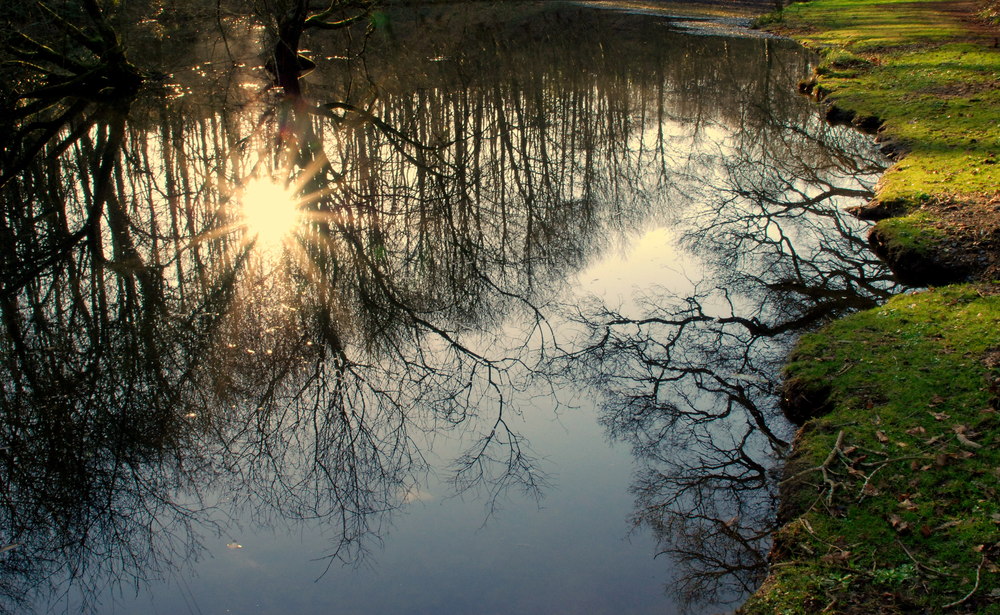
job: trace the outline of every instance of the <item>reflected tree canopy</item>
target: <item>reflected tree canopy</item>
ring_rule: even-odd
[[[788,449],[791,432],[778,407],[781,367],[794,336],[837,316],[876,305],[898,290],[887,270],[869,251],[860,231],[860,223],[843,210],[851,199],[870,198],[873,179],[884,169],[881,158],[854,135],[836,130],[814,118],[800,117],[791,123],[770,106],[748,119],[755,122],[713,150],[689,160],[689,169],[672,177],[674,187],[700,205],[685,209],[679,218],[680,242],[706,265],[703,275],[683,294],[674,289],[647,290],[627,310],[598,299],[571,309],[580,336],[568,352],[551,363],[555,373],[590,382],[603,398],[602,420],[612,437],[630,443],[640,464],[632,490],[636,500],[635,525],[652,529],[661,551],[679,564],[668,590],[690,608],[708,603],[733,604],[755,590],[765,574],[771,533],[776,527],[777,464]]]
[[[8,23],[29,25],[20,36],[9,27],[3,121],[10,136],[0,168],[3,420],[0,424],[0,542],[14,546],[0,558],[0,589],[12,610],[39,592],[78,593],[88,600],[111,586],[140,586],[199,556],[201,538],[240,514],[266,526],[320,520],[329,528],[328,560],[358,561],[430,467],[425,456],[438,432],[457,431],[465,438],[449,469],[457,490],[478,490],[492,503],[513,488],[540,497],[547,481],[525,436],[512,426],[517,392],[568,377],[608,391],[602,419],[612,435],[633,445],[643,470],[636,476],[636,522],[651,526],[661,546],[696,573],[676,587],[687,597],[727,599],[752,586],[766,546],[774,461],[789,437],[773,406],[776,363],[794,331],[886,296],[891,283],[866,253],[855,224],[840,212],[841,199],[864,197],[881,163],[850,133],[825,126],[791,88],[809,60],[776,40],[683,36],[659,20],[565,8],[424,9],[374,12],[364,4],[335,4],[336,12],[309,11],[307,4],[157,8],[148,19],[133,19],[126,8],[109,16],[92,0],[74,10],[57,3],[4,10]],[[652,291],[634,312],[594,301],[572,306],[568,325],[561,298],[571,277],[637,229],[664,224],[685,228],[684,244],[703,259],[704,277],[690,295]],[[254,220],[250,208],[262,194],[270,217],[284,207],[286,219]],[[69,49],[54,50],[41,36],[54,27]]]

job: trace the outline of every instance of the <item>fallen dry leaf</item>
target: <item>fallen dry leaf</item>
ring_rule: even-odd
[[[928,412],[935,420],[942,421],[951,418],[948,414],[941,412]]]
[[[889,516],[888,520],[893,528],[898,532],[901,533],[909,531],[910,527],[911,527],[909,523],[902,520],[902,518],[895,514]]]
[[[844,563],[849,559],[851,555],[851,551],[835,551],[825,555],[821,557],[821,560],[828,563]]]
[[[877,439],[882,443],[888,443],[889,439],[887,435],[881,430],[877,430],[875,434]]]
[[[971,440],[962,433],[956,433],[956,439],[963,445],[969,448],[977,449],[982,448],[982,445]]]
[[[907,434],[915,436],[918,435],[922,435],[926,433],[926,429],[921,426],[917,426],[906,430]]]
[[[957,520],[952,520],[941,524],[934,529],[935,532],[937,532],[959,525],[961,522]]]

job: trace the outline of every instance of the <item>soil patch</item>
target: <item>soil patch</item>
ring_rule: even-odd
[[[971,271],[974,279],[984,281],[1000,279],[1000,193],[989,196],[985,195],[973,200],[963,199],[938,203],[925,206],[934,216],[933,225],[944,233],[945,240],[937,257],[951,269]],[[990,159],[992,164],[998,163],[995,156]]]

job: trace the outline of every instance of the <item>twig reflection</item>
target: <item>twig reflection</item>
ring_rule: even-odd
[[[883,163],[872,150],[867,159],[842,153],[866,151],[856,135],[806,119],[793,130],[777,115],[761,114],[765,122],[746,127],[734,142],[690,162],[688,173],[674,174],[674,188],[706,205],[686,212],[682,243],[706,265],[709,273],[686,295],[659,288],[636,298],[634,306],[624,311],[595,298],[570,312],[583,337],[577,346],[552,362],[555,372],[587,381],[602,394],[602,421],[611,437],[630,443],[641,465],[632,488],[636,501],[635,525],[651,529],[664,553],[679,565],[669,590],[690,608],[733,603],[755,589],[765,573],[775,515],[776,467],[787,448],[790,431],[779,413],[776,394],[781,363],[795,334],[842,313],[873,306],[895,291],[891,276],[868,251],[859,233],[859,223],[843,211],[844,199],[866,197]]]

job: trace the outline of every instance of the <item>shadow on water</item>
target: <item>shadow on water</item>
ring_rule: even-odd
[[[882,163],[857,135],[825,125],[791,87],[810,59],[781,41],[684,35],[663,20],[553,5],[438,7],[377,11],[361,4],[310,18],[296,2],[270,14],[263,3],[205,8],[196,3],[106,13],[94,2],[4,7],[6,52],[2,180],[2,356],[0,542],[15,546],[0,554],[0,588],[8,611],[71,599],[96,609],[99,600],[174,574],[202,555],[204,535],[224,534],[231,519],[276,529],[320,522],[334,538],[314,558],[357,563],[376,545],[393,515],[419,491],[437,433],[461,434],[462,444],[446,465],[455,493],[478,493],[488,508],[514,490],[541,498],[549,479],[516,420],[521,392],[572,387],[601,397],[600,419],[610,437],[634,448],[635,526],[651,529],[659,550],[676,562],[670,589],[693,608],[736,600],[759,581],[773,516],[774,468],[790,436],[776,409],[774,379],[794,333],[886,297],[894,286],[866,251],[856,223],[840,211],[852,199],[865,198]],[[691,287],[650,288],[628,305],[580,296],[573,278],[645,230],[674,228],[681,247],[676,258],[698,272]]]

